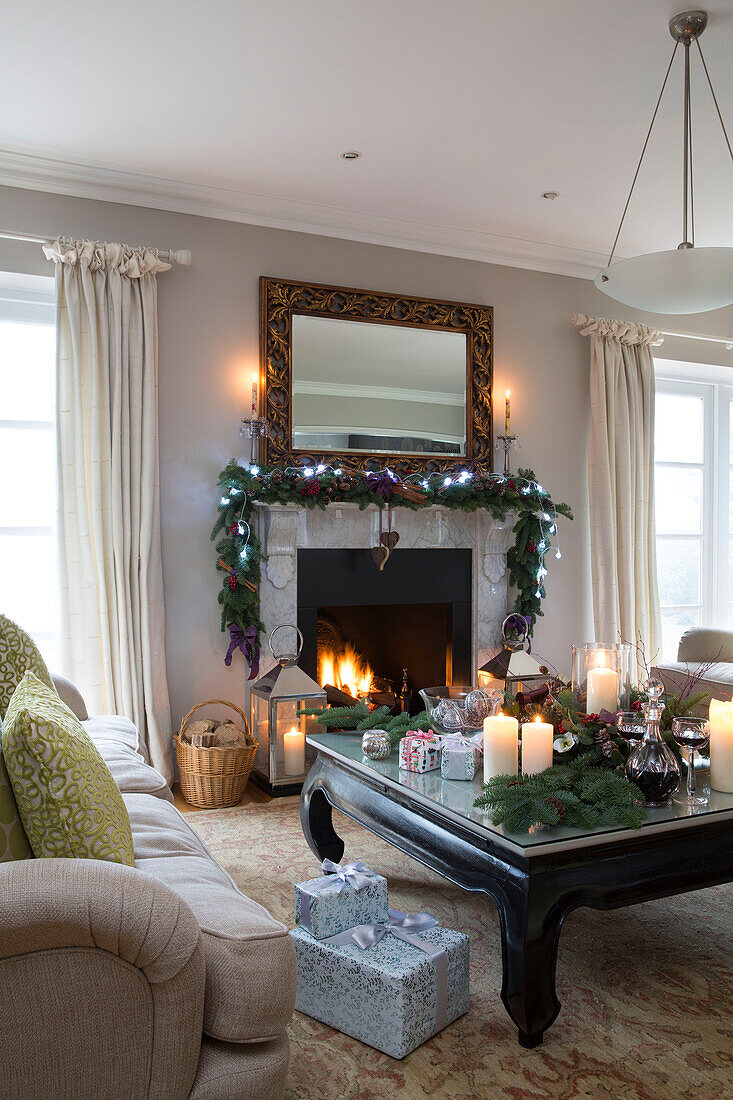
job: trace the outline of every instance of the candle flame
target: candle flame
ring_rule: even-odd
[[[506,391],[506,399],[509,399],[511,394],[511,392],[508,388]]]
[[[535,716],[534,721],[536,723],[540,723],[541,721],[541,717],[539,714]]]
[[[296,735],[296,736],[300,734],[301,731],[295,727],[294,727],[289,731],[288,732],[288,736]]]
[[[605,653],[601,650],[598,655],[598,668],[605,668]]]

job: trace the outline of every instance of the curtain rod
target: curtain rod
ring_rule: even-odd
[[[192,259],[191,251],[186,249],[170,250],[163,250],[154,248],[150,250],[166,262],[174,262],[184,266],[190,266]],[[52,242],[56,238],[41,237],[14,231],[0,230],[0,238],[4,239],[22,241],[44,245]]]
[[[673,337],[687,339],[697,340],[716,343],[724,345],[727,351],[733,350],[733,339],[727,338],[717,338],[703,335],[661,330],[663,336]]]

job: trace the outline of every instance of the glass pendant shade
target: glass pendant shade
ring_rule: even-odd
[[[646,311],[665,314],[681,314],[700,313],[733,304],[733,247],[696,247],[652,253],[616,262],[599,273],[595,280],[596,287],[612,298],[624,304]]]

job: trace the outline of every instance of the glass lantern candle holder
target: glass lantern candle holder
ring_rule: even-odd
[[[326,692],[297,665],[302,645],[302,634],[294,627],[300,641],[296,651],[277,655],[272,643],[275,633],[282,628],[277,626],[270,636],[270,649],[278,664],[261,678],[251,689],[251,725],[259,744],[253,767],[253,778],[273,794],[283,793],[302,784],[310,762],[305,741],[307,735],[323,732],[321,724],[315,719],[299,713],[305,708],[318,709],[326,707]]]
[[[620,710],[628,710],[630,705],[632,655],[632,645],[623,644],[594,643],[572,646],[572,690],[579,707],[588,714],[600,714],[603,710],[613,715]]]

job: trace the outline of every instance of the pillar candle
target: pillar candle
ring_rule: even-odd
[[[501,714],[484,718],[483,730],[484,752],[484,782],[497,775],[506,774],[516,775],[518,771],[518,721],[513,717]]]
[[[305,734],[294,728],[283,735],[284,757],[284,770],[286,775],[302,775],[305,770]]]
[[[510,412],[511,408],[510,401],[510,390],[507,388],[505,399],[505,435],[509,437],[510,431]]]
[[[710,742],[710,777],[711,789],[733,794],[733,702],[711,699],[709,710]]]
[[[604,709],[612,713],[618,711],[618,691],[619,679],[618,675],[613,669],[605,667],[605,656],[602,650],[598,653],[598,667],[589,670],[587,681],[587,700],[586,709],[588,714],[598,714]]]
[[[539,716],[533,721],[522,724],[522,774],[532,774],[540,772],[553,765],[553,743],[554,729],[550,723],[542,722]]]

